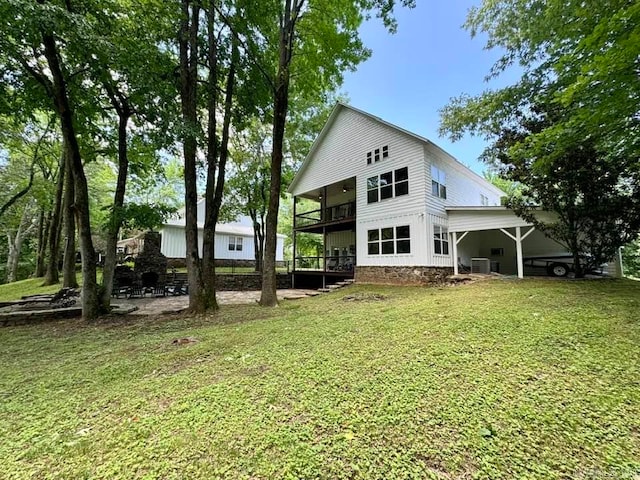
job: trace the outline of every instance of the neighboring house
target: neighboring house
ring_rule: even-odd
[[[347,278],[368,282],[426,283],[469,266],[523,277],[528,257],[559,254],[565,250],[500,204],[504,193],[430,141],[350,106],[338,102],[288,190],[294,197],[294,282],[297,287],[329,283]],[[296,238],[302,234],[320,236],[325,255],[304,258],[296,251]]]
[[[215,255],[218,265],[229,264],[233,263],[238,264],[254,265],[255,259],[254,231],[250,217],[240,216],[234,223],[219,223],[216,228],[215,245]],[[167,221],[160,230],[162,236],[161,245],[161,252],[170,259],[177,259],[184,260],[186,255],[184,208],[178,212],[176,218]],[[204,216],[205,203],[203,198],[197,205],[199,252],[202,256]],[[284,235],[278,234],[277,243],[276,262],[283,262]]]

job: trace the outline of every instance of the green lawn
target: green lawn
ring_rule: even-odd
[[[494,280],[459,287],[432,288],[354,286],[315,298],[286,302],[271,311],[254,306],[228,306],[212,318],[164,318],[88,325],[72,321],[0,329],[0,459],[0,479],[121,479],[308,478],[559,479],[636,479],[640,469],[640,282],[611,280],[565,281],[539,280]],[[189,336],[199,339],[199,343],[173,347],[172,339]]]
[[[42,278],[32,278],[24,280],[0,285],[0,301],[10,301],[17,300],[26,295],[45,294],[54,293],[60,290],[61,284],[46,286],[42,286],[43,280]]]

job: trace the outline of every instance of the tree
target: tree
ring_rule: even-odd
[[[235,136],[231,155],[232,163],[232,175],[227,184],[228,191],[225,205],[231,211],[249,216],[252,220],[254,235],[255,271],[262,272],[265,231],[265,221],[269,188],[269,168],[268,149],[269,129],[256,121],[246,130]]]
[[[78,123],[77,113],[80,105],[76,88],[78,65],[74,60],[78,51],[86,47],[85,42],[60,42],[61,35],[75,40],[84,32],[85,22],[81,15],[76,13],[69,2],[62,4],[53,1],[37,0],[20,2],[3,2],[0,6],[0,16],[5,34],[0,42],[0,47],[4,52],[13,71],[22,78],[23,84],[29,83],[38,89],[40,98],[46,99],[50,108],[57,113],[63,141],[65,158],[69,158],[71,170],[68,174],[72,176],[75,190],[75,211],[77,216],[82,257],[83,286],[82,305],[83,317],[87,320],[94,320],[99,313],[96,277],[95,252],[91,233],[88,191],[78,133]]]
[[[610,152],[616,158],[639,158],[640,136],[640,119],[637,114],[640,95],[637,60],[640,54],[640,3],[628,0],[596,1],[567,0],[550,0],[543,2],[515,2],[507,0],[485,0],[481,6],[470,10],[465,26],[475,36],[481,33],[487,35],[486,49],[500,49],[503,53],[490,72],[489,78],[495,77],[516,63],[523,69],[522,77],[513,85],[497,90],[489,90],[476,97],[462,95],[453,99],[442,111],[441,131],[458,140],[466,132],[485,136],[489,140],[494,140],[504,127],[517,123],[519,114],[527,111],[536,104],[545,104],[565,111],[562,119],[533,134],[530,140],[513,147],[520,155],[533,157],[538,145],[557,145],[560,149],[580,144],[587,138],[600,152]]]
[[[277,24],[277,69],[271,80],[273,99],[273,121],[269,202],[266,226],[264,266],[260,304],[264,306],[276,306],[276,265],[277,227],[282,181],[283,148],[289,107],[290,87],[305,93],[308,99],[332,90],[342,82],[342,75],[345,70],[352,69],[370,55],[358,36],[357,29],[364,17],[374,11],[383,21],[390,31],[394,31],[396,27],[393,15],[396,0],[357,0],[338,4],[325,0],[283,0],[274,2]],[[400,0],[402,5],[410,7],[414,5],[414,0]]]
[[[640,172],[625,157],[613,162],[610,153],[602,152],[589,140],[563,148],[555,145],[545,145],[537,148],[537,157],[530,158],[514,153],[514,147],[530,141],[535,134],[546,128],[557,119],[562,119],[562,113],[537,106],[530,114],[522,117],[518,128],[505,128],[499,138],[487,154],[494,155],[504,177],[521,185],[520,195],[511,195],[507,203],[515,213],[564,246],[573,255],[575,277],[583,277],[585,273],[612,259],[618,248],[634,239],[640,229]],[[551,219],[543,212],[553,212]]]
[[[25,201],[16,203],[13,208],[2,219],[2,226],[7,240],[8,248],[8,252],[6,268],[6,282],[10,283],[18,280],[18,266],[23,244],[26,238],[36,230],[37,224],[37,212],[35,208],[35,202],[31,197]]]

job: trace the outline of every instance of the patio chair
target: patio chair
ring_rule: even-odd
[[[141,286],[132,286],[129,295],[128,299],[135,298],[143,298],[145,295],[145,287]]]
[[[167,295],[167,291],[165,286],[163,285],[158,285],[154,287],[153,293],[154,297],[158,298],[159,297],[164,297]]]

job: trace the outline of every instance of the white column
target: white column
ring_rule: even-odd
[[[458,262],[457,237],[457,232],[452,232],[452,250],[453,256],[454,270],[454,274],[457,275],[459,274]]]
[[[522,240],[521,231],[521,227],[516,227],[516,236],[515,236],[517,256],[517,264],[518,278],[522,279],[524,276],[523,261]]]

